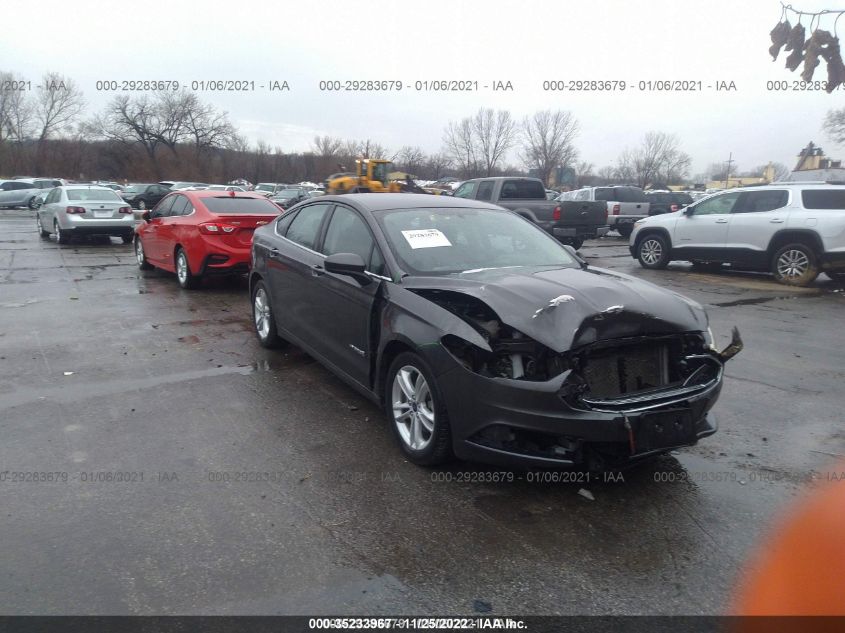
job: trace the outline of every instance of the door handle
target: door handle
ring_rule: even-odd
[[[724,223],[728,223],[728,220],[726,219],[719,219],[714,222],[716,223],[720,223],[720,224]]]
[[[782,219],[775,218],[768,221],[771,223],[782,223],[785,221]]]
[[[311,267],[312,275],[315,276],[321,276],[325,273],[325,269],[320,265],[316,264]]]
[[[278,259],[280,256],[280,252],[277,248],[273,248],[269,250],[269,257],[270,257],[274,259]]]

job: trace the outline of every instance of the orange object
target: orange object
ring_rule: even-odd
[[[810,489],[809,499],[797,505],[780,525],[776,532],[768,536],[744,573],[738,588],[734,612],[738,615],[830,615],[845,616],[845,462],[836,469],[822,474],[822,480],[818,486]]]

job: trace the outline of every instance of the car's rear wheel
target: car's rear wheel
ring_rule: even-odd
[[[54,232],[56,236],[57,243],[62,244],[68,244],[70,241],[70,235],[67,231],[63,231],[59,225],[57,221],[54,221]]]
[[[581,238],[567,238],[563,243],[570,245],[576,250],[578,250],[583,246],[584,240]]]
[[[37,229],[41,237],[45,239],[49,237],[49,231],[45,230],[42,224],[40,214],[37,214],[36,217]]]
[[[37,208],[36,202],[38,197],[34,196],[33,197],[29,199],[27,205],[29,209],[34,210]]]
[[[670,260],[669,250],[667,242],[665,238],[658,234],[650,234],[642,237],[637,243],[636,251],[639,262],[644,268],[653,269],[661,269],[666,268]]]
[[[624,238],[629,239],[633,231],[633,225],[627,224],[623,224],[616,227],[617,232]]]
[[[253,319],[256,335],[261,346],[267,348],[277,348],[282,346],[287,342],[278,335],[275,320],[271,308],[269,293],[265,284],[263,281],[258,281],[255,285],[252,295],[252,305]]]
[[[451,430],[445,404],[435,377],[422,358],[412,352],[405,352],[398,355],[391,364],[385,385],[385,403],[392,430],[403,452],[411,462],[421,465],[436,465],[449,459],[452,455]]]
[[[802,243],[792,243],[784,246],[777,250],[772,259],[771,269],[776,280],[782,284],[797,286],[805,286],[809,284],[818,276],[819,272],[816,255],[811,247]]]
[[[146,258],[142,242],[140,236],[135,237],[134,247],[136,259],[140,270],[149,270],[153,269],[153,267]]]
[[[177,278],[180,286],[185,289],[193,289],[198,287],[200,282],[200,277],[192,273],[187,256],[184,250],[181,247],[176,250],[175,265]]]
[[[134,236],[131,234],[127,235],[122,235],[121,238],[123,244],[129,244],[133,242]]]

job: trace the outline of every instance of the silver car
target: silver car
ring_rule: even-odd
[[[67,244],[74,235],[105,235],[121,237],[125,244],[131,243],[134,235],[135,221],[131,207],[112,189],[99,186],[72,185],[57,187],[51,190],[42,203],[36,202],[37,229],[43,238],[48,238],[51,233],[55,234],[59,244]]]
[[[36,200],[37,196],[45,190],[64,184],[57,179],[37,178],[26,178],[20,179],[0,181],[0,208],[10,208],[26,206],[33,209],[35,208]]]

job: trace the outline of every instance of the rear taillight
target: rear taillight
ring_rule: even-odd
[[[123,206],[125,207],[120,207],[118,210],[119,213],[124,214],[129,214],[133,213],[132,208],[128,206]]]
[[[612,206],[612,215],[620,215],[621,205],[617,203]]]
[[[561,208],[560,206],[556,206],[553,211],[553,220],[558,222],[561,218]]]
[[[221,223],[209,222],[211,223],[204,223],[197,225],[201,233],[212,235],[231,234],[239,228],[232,225]]]
[[[86,213],[86,209],[82,207],[76,206],[69,206],[67,207],[66,208],[66,213],[69,214],[82,214]]]

